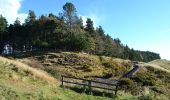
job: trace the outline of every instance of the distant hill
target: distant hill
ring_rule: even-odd
[[[170,61],[166,60],[158,59],[159,60],[155,60],[148,63],[153,64],[154,64],[159,66],[168,70],[170,70]]]

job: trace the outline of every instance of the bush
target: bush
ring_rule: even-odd
[[[136,75],[131,78],[133,80],[139,83],[140,83],[144,86],[154,86],[158,83],[157,82],[156,80],[157,80],[155,76],[149,73],[143,73],[137,72]]]
[[[85,64],[84,66],[83,64],[84,71],[87,72],[92,72],[93,69],[92,66]]]
[[[119,87],[121,90],[125,90],[125,92],[129,92],[133,94],[133,95],[137,95],[141,93],[141,86],[137,84],[137,83],[132,80],[128,78],[123,78],[119,83]]]
[[[110,63],[106,62],[101,64],[103,65],[103,66],[107,68],[112,68],[114,66]]]
[[[114,72],[109,69],[106,70],[104,70],[103,73],[103,78],[109,78],[113,76],[112,72]]]
[[[119,83],[120,86],[128,86],[133,84],[133,81],[131,79],[127,78],[125,78],[121,79],[121,81]]]

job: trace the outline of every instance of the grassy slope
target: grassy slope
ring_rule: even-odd
[[[148,63],[153,64],[154,64],[166,69],[170,71],[170,61],[166,60],[155,60]]]
[[[132,83],[131,83],[127,85],[131,85],[130,87],[132,91],[131,92],[135,94],[137,93],[142,94],[147,94],[149,95],[156,100],[169,100],[170,98],[170,73],[166,71],[156,67],[149,64],[150,65],[146,64],[143,64],[138,72],[130,78]]]
[[[61,53],[50,53],[43,55],[28,57],[20,59],[19,60],[33,67],[38,68],[45,70],[50,73],[57,78],[59,75],[60,74],[64,74],[73,76],[78,77],[84,77],[88,78],[97,77],[106,77],[114,75],[113,78],[118,78],[129,71],[132,67],[129,61],[127,61],[119,59],[115,59],[108,57],[91,55],[87,54],[77,53],[63,52]]]
[[[117,59],[118,58],[113,58],[102,56],[98,56],[86,54],[78,53],[63,52],[59,53],[50,53],[37,55],[33,55],[29,57],[21,57],[18,60],[23,62],[37,69],[42,69],[46,71],[56,78],[59,78],[60,75],[63,74],[69,75],[77,77],[84,77],[88,78],[99,77],[103,77],[111,79],[115,79],[120,78],[120,77],[131,69],[132,69],[131,62],[127,60]],[[119,94],[119,98],[123,99],[126,98],[136,98],[137,96],[135,97],[128,94],[130,94],[147,97],[148,96],[157,99],[163,98],[165,100],[170,98],[170,75],[169,70],[155,64],[141,63],[140,66],[141,66],[139,71],[130,79],[125,79],[125,85],[120,87],[123,90],[127,90],[124,92],[120,91]],[[67,93],[65,93],[64,92],[64,96],[61,98],[64,98]],[[72,97],[66,96],[69,98],[74,98],[74,96]],[[74,95],[70,92],[68,94]],[[83,97],[87,95],[83,94],[84,96],[80,95]],[[60,95],[63,95],[62,91]],[[75,96],[79,95],[75,93]],[[60,87],[59,89],[61,90],[63,91]],[[90,99],[90,96],[86,96],[89,97]]]
[[[0,57],[0,98],[3,100],[24,100],[28,99],[35,100],[73,100],[88,100],[86,99],[93,100],[109,100],[109,98],[102,97],[98,97],[84,94],[79,94],[69,90],[60,88],[58,83],[57,80],[56,80],[43,71],[32,68],[24,64],[17,61],[10,60],[2,57]]]

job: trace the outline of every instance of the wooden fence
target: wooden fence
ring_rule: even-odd
[[[118,88],[118,84],[114,83],[116,84],[101,82],[93,80],[83,79],[84,78],[79,78],[68,76],[66,76],[62,75],[61,78],[61,86],[64,86],[64,83],[74,84],[83,86],[84,87],[88,87],[88,88],[91,94],[92,92],[92,88],[97,88],[107,90],[113,91],[114,95],[117,95]],[[77,82],[71,81],[73,80],[77,80]],[[78,82],[78,81],[82,81],[83,82]]]

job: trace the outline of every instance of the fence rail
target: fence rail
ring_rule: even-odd
[[[86,85],[89,89],[90,93],[92,93],[92,88],[97,88],[106,90],[110,90],[114,92],[114,95],[117,95],[118,88],[118,84],[114,84],[110,83],[101,82],[93,80],[83,79],[85,78],[79,78],[68,76],[62,75],[61,78],[61,86],[64,86],[64,83],[74,84],[84,86],[85,87]],[[84,81],[82,82],[84,83],[80,82],[74,82],[70,80]],[[105,87],[103,86],[102,85],[102,84],[106,86]],[[99,85],[96,85],[97,84]]]

